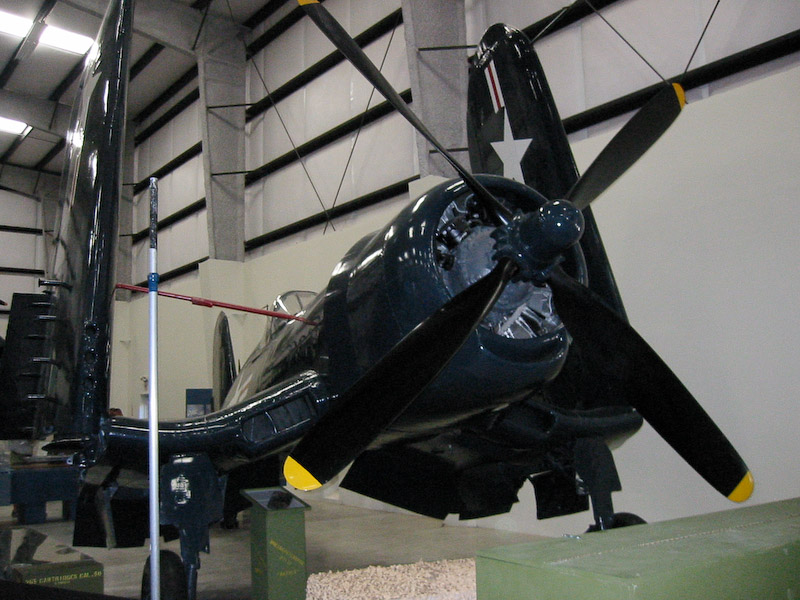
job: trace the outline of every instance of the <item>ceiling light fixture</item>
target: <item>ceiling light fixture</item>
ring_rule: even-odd
[[[23,37],[27,35],[32,25],[32,20],[8,13],[4,11],[0,11],[0,32],[12,35],[19,37]]]
[[[40,34],[38,43],[76,54],[85,54],[90,48],[93,43],[92,39],[86,36],[56,27],[47,25]],[[26,37],[31,31],[34,21],[4,11],[0,11],[0,32],[20,37]]]
[[[22,135],[31,130],[26,123],[0,116],[0,131],[10,133],[17,135]]]
[[[84,54],[89,50],[93,43],[92,39],[86,36],[52,26],[47,26],[40,36],[39,43],[70,52],[78,54]]]

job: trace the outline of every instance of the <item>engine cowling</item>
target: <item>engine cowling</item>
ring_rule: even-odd
[[[338,264],[328,286],[324,309],[324,324],[320,339],[328,349],[330,382],[335,389],[345,389],[391,349],[400,339],[457,293],[488,273],[493,265],[494,241],[490,235],[496,229],[461,179],[440,184],[407,207],[384,229],[359,241]],[[523,398],[557,375],[565,359],[570,339],[554,309],[549,287],[522,281],[510,283],[498,302],[442,373],[393,426],[393,430],[407,432],[438,425],[447,425],[476,413],[492,409]],[[534,211],[547,200],[532,189],[509,179],[493,176],[480,176],[480,181],[512,211]],[[585,283],[585,265],[578,245],[569,249],[565,268]]]

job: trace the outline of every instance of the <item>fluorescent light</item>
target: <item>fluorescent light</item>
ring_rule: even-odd
[[[20,135],[24,133],[29,126],[26,123],[19,121],[3,117],[0,116],[0,131],[11,133],[16,135]]]
[[[32,24],[32,20],[8,13],[4,11],[0,11],[0,32],[5,33],[19,37],[23,37],[28,34]]]
[[[39,37],[39,43],[69,52],[80,54],[85,54],[93,44],[93,40],[89,37],[52,26],[46,26]],[[0,11],[0,32],[20,37],[27,36],[34,21],[4,11]]]
[[[69,52],[80,54],[85,54],[93,44],[93,40],[89,37],[52,26],[46,26],[39,37],[39,43]],[[27,36],[34,21],[0,10],[0,32],[20,37]]]
[[[85,54],[93,44],[93,40],[86,36],[72,32],[52,26],[47,26],[40,36],[39,43],[77,54]]]

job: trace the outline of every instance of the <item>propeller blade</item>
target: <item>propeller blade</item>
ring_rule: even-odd
[[[648,344],[625,322],[606,306],[598,296],[557,267],[549,280],[557,310],[571,336],[583,345],[597,347],[597,355],[608,356],[607,375],[610,394],[623,403],[632,405],[643,417],[690,465],[718,491],[733,501],[742,502],[750,496],[754,485],[751,473],[732,445],[687,389]]]
[[[653,145],[675,120],[685,104],[685,94],[683,88],[678,84],[667,85],[643,106],[612,139],[569,191],[566,198],[581,210],[586,207],[601,194],[630,167]]]
[[[489,274],[458,294],[410,332],[386,355],[340,396],[334,408],[324,415],[292,451],[284,464],[284,474],[288,483],[299,489],[310,490],[318,488],[340,472],[375,440],[379,434],[395,420],[444,368],[483,319],[499,297],[516,270],[516,266],[509,259],[501,259]]]
[[[356,42],[317,0],[298,0],[304,11],[337,48],[413,127],[440,152],[479,199],[489,214],[491,219],[497,224],[504,224],[511,220],[512,216],[509,210],[495,199],[493,195],[469,172],[461,165],[433,135],[402,99],[378,69],[370,60]]]

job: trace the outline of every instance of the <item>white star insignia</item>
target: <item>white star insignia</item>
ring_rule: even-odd
[[[503,176],[524,183],[524,179],[521,166],[521,161],[530,144],[533,139],[514,139],[508,118],[504,118],[504,140],[490,143],[493,149],[503,163]]]

